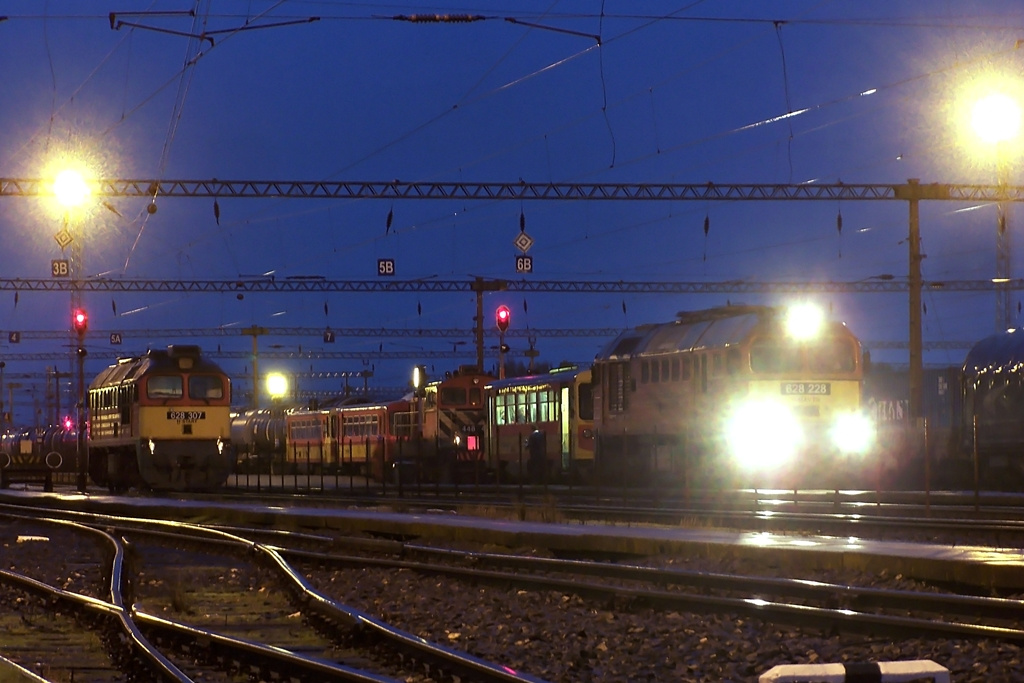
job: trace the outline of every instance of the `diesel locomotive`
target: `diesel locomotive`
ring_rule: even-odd
[[[89,475],[95,483],[117,493],[131,487],[176,491],[211,489],[221,485],[234,470],[235,458],[231,443],[231,386],[229,377],[220,367],[203,357],[197,345],[170,345],[164,350],[150,350],[143,356],[122,359],[97,375],[88,388],[89,430]]]

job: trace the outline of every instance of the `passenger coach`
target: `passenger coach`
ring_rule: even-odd
[[[598,472],[608,481],[694,478],[708,484],[789,484],[838,471],[832,468],[850,455],[863,452],[872,444],[873,424],[860,411],[863,372],[861,344],[842,322],[827,322],[804,306],[785,311],[766,306],[728,306],[679,314],[674,321],[626,330],[597,355],[593,368]]]
[[[548,480],[553,481],[568,477],[574,481],[589,481],[593,475],[594,455],[594,405],[591,387],[591,370],[574,367],[554,369],[547,374],[492,381],[485,388],[488,427],[486,448],[490,466],[513,478],[523,478],[529,456],[526,443],[529,436],[536,428],[544,433]]]

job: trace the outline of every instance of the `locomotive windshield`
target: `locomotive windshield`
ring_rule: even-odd
[[[168,375],[156,375],[149,378],[147,382],[147,396],[151,399],[174,399],[183,397],[183,377],[176,375],[172,376]]]
[[[224,388],[222,379],[218,376],[202,375],[194,375],[189,377],[189,397],[192,399],[222,399],[224,396]]]
[[[853,372],[856,368],[856,348],[849,340],[838,337],[824,337],[812,342],[796,344],[785,338],[762,337],[753,342],[750,349],[751,370],[755,373],[796,373],[806,371],[813,373]]]
[[[854,347],[848,340],[840,338],[825,338],[807,347],[810,372],[853,372],[856,367],[856,355]]]
[[[751,370],[755,373],[794,373],[799,372],[803,369],[802,354],[799,346],[780,338],[759,338],[751,345],[750,356]]]

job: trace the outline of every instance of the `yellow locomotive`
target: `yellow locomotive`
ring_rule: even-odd
[[[234,469],[235,457],[231,446],[230,379],[218,366],[202,357],[200,347],[192,345],[169,345],[166,350],[151,350],[141,357],[123,359],[101,372],[89,385],[89,473],[94,482],[116,493],[133,486],[161,490],[205,490],[221,485]]]
[[[851,456],[871,448],[874,423],[861,413],[863,364],[860,340],[842,323],[807,316],[808,309],[737,305],[679,314],[674,321],[637,327],[623,332],[597,355],[592,369],[595,401],[594,423],[598,438],[596,464],[604,480],[693,480],[709,485],[724,484],[783,485],[821,481],[838,473]]]

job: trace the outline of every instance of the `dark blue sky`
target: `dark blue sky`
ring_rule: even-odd
[[[1012,1],[762,2],[546,1],[432,3],[207,1],[87,3],[67,1],[8,0],[0,4],[0,103],[0,177],[40,177],[48,161],[64,153],[87,158],[104,178],[342,180],[717,183],[805,183],[996,182],[996,161],[957,135],[962,95],[992,72],[1022,77],[1024,9]],[[394,258],[399,279],[513,278],[520,213],[534,242],[535,280],[859,280],[885,273],[907,276],[907,204],[900,202],[479,202],[360,200],[219,200],[219,225],[210,199],[163,198],[151,216],[143,199],[117,199],[85,218],[85,272],[91,276],[162,279],[226,279],[273,273],[275,278],[315,275],[337,280],[375,280],[378,258]],[[87,294],[93,328],[124,332],[126,354],[180,340],[147,337],[149,329],[263,325],[279,327],[471,328],[475,305],[472,293],[281,295],[175,294]],[[617,327],[669,320],[678,311],[734,302],[783,303],[785,296],[711,295],[698,296],[493,293],[486,297],[485,316],[506,302],[517,328]],[[925,280],[991,278],[995,273],[995,207],[928,202],[921,207]],[[0,198],[0,275],[43,279],[60,250],[53,238],[62,218],[38,198]],[[994,293],[926,295],[925,341],[976,340],[994,331]],[[819,296],[865,341],[907,340],[907,299],[901,294]],[[67,294],[2,292],[0,330],[59,330],[67,326]],[[318,338],[261,338],[264,347],[366,351],[451,350],[450,340],[341,338],[329,348]],[[539,338],[541,361],[590,360],[605,339]],[[405,384],[415,359],[374,362],[376,384]],[[412,23],[388,18],[418,13],[472,14],[485,20],[454,24]],[[284,370],[361,370],[359,361],[302,361]],[[60,342],[7,343],[3,335],[0,354],[60,350]],[[1011,183],[1020,184],[1020,142],[1005,149]],[[251,339],[195,339],[203,346],[247,350]],[[967,349],[928,353],[928,363],[959,364]],[[35,372],[47,363],[8,363],[8,372]],[[195,17],[130,14],[192,8]],[[876,359],[906,362],[905,351],[877,351]],[[232,31],[315,17],[320,21]],[[460,363],[431,362],[438,374]],[[224,362],[226,369],[241,373],[244,363]],[[215,42],[187,38],[205,31]]]

